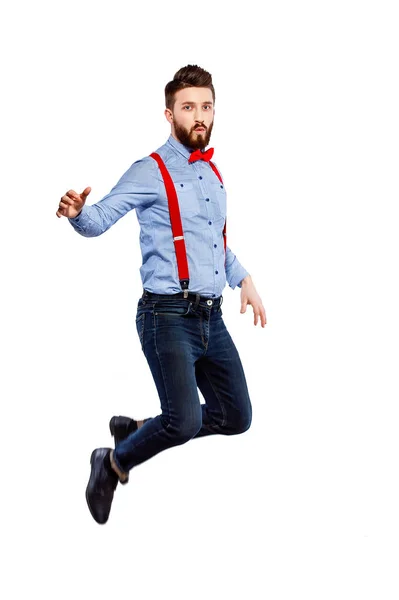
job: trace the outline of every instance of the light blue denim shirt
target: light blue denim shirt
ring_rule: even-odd
[[[189,291],[208,297],[220,296],[227,282],[233,290],[242,280],[248,273],[227,245],[225,265],[223,230],[226,213],[226,191],[208,162],[202,161],[188,162],[191,150],[177,141],[171,134],[166,143],[156,150],[163,160],[175,185],[178,197],[189,270]],[[85,206],[77,217],[69,220],[74,229],[83,236],[90,237],[101,235],[129,211],[135,208],[140,227],[140,243],[142,258],[140,273],[144,290],[161,294],[174,294],[182,291],[179,280],[166,192],[162,176],[157,163],[153,158],[148,156],[133,163],[110,192],[96,204]]]

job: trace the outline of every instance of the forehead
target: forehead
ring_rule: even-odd
[[[175,104],[180,105],[186,102],[199,103],[203,103],[208,102],[213,103],[212,91],[208,88],[194,87],[189,87],[178,91],[175,95]]]

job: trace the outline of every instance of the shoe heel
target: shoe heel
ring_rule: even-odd
[[[115,445],[117,445],[127,437],[131,433],[137,430],[137,423],[135,420],[128,417],[120,416],[114,416],[110,419],[109,426],[110,432],[112,437],[114,437]]]

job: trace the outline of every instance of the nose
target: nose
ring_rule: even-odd
[[[202,107],[197,107],[195,110],[195,117],[196,125],[199,124],[203,124],[206,117],[206,112],[208,111],[204,111]]]

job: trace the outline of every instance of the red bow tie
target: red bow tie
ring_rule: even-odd
[[[191,153],[191,154],[188,160],[189,163],[193,162],[197,160],[203,160],[207,162],[209,162],[211,159],[214,153],[214,148],[210,148],[205,152],[203,152],[199,149],[198,149]]]

